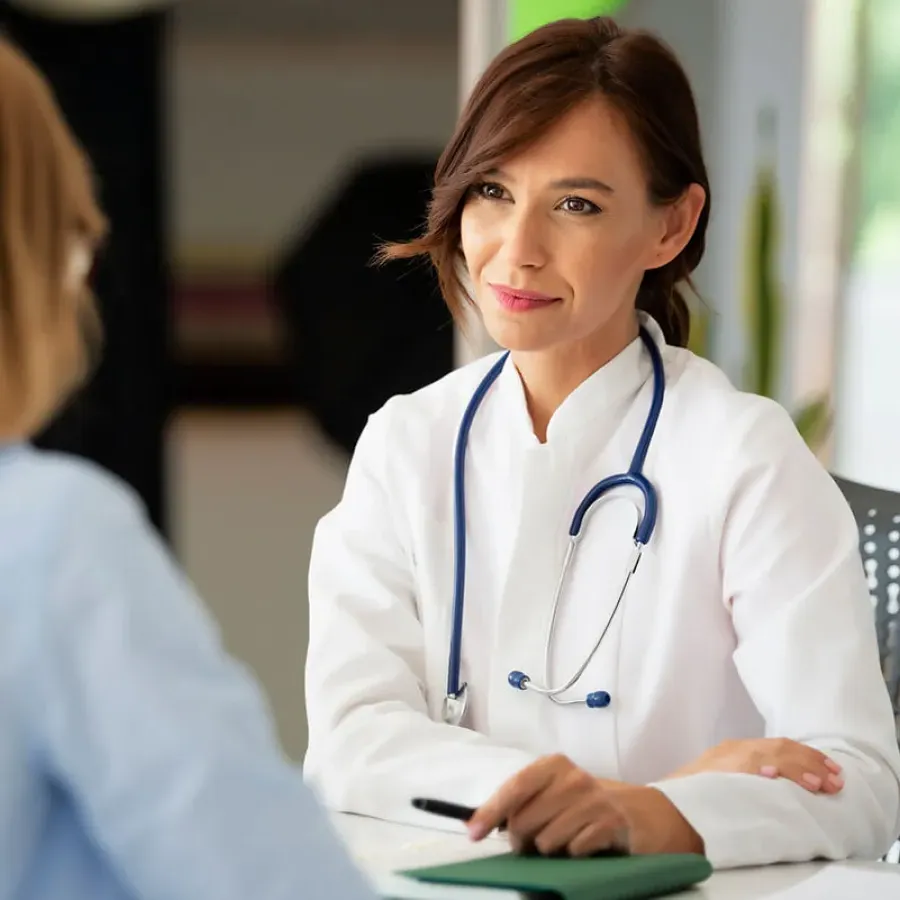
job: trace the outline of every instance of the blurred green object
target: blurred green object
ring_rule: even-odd
[[[821,397],[812,400],[794,413],[793,418],[798,431],[812,451],[817,451],[825,442],[829,436],[833,422],[833,413],[827,398]]]
[[[509,0],[508,12],[509,18],[509,37],[511,41],[517,40],[526,34],[551,21],[566,18],[587,18],[598,15],[612,15],[625,6],[627,0]]]
[[[775,128],[775,112],[767,108],[760,112],[757,126],[760,148],[760,159],[749,207],[743,305],[750,347],[745,382],[746,389],[763,396],[774,397],[778,383],[778,355],[781,344],[781,324],[784,303],[775,269],[778,239],[778,202],[774,158]]]
[[[759,161],[748,212],[743,308],[749,343],[749,350],[744,386],[748,391],[777,400],[785,302],[777,274],[779,208],[775,160],[776,115],[774,109],[766,108],[760,111],[758,119]],[[816,452],[828,437],[832,422],[832,411],[827,397],[815,397],[793,415],[795,425],[809,447]]]
[[[900,168],[897,164],[897,149],[900,144],[900,4],[896,0],[868,0],[858,8],[860,13],[857,68],[861,70],[857,87],[860,117],[858,140],[858,226],[854,229],[853,264],[867,269],[878,267],[894,271],[900,244]]]
[[[700,357],[708,358],[710,353],[710,311],[699,303],[690,304],[691,324],[687,348]]]

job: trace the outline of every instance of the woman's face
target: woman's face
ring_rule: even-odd
[[[679,215],[680,203],[664,208],[650,202],[646,177],[635,144],[624,121],[609,103],[598,97],[576,107],[535,143],[503,163],[470,191],[461,216],[462,248],[478,306],[488,333],[501,347],[523,352],[554,350],[581,353],[631,339],[636,332],[634,307],[637,291],[646,269],[667,264],[683,247],[691,233],[680,241],[675,233],[684,215]]]

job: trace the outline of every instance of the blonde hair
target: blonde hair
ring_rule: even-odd
[[[99,319],[85,281],[93,254],[106,232],[106,222],[95,197],[89,163],[66,123],[46,81],[30,61],[0,35],[0,437],[27,438],[38,432],[88,376],[90,344],[100,336]]]

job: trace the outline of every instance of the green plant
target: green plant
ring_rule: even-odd
[[[785,301],[777,274],[778,229],[779,219],[777,180],[772,151],[776,125],[775,110],[762,109],[758,121],[760,156],[754,189],[751,195],[748,218],[743,304],[749,347],[744,388],[758,394],[775,398],[778,389]],[[796,427],[811,449],[818,450],[827,438],[831,428],[832,412],[828,397],[821,396],[813,398],[793,415]]]

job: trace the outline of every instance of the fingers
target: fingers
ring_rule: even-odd
[[[822,752],[806,744],[786,738],[764,738],[756,739],[726,740],[707,751],[700,757],[669,776],[675,777],[707,771],[739,772],[758,775],[769,778],[785,778],[814,793],[836,794],[841,791],[844,785],[841,766]]]
[[[564,757],[547,757],[523,770],[503,785],[473,816],[467,824],[472,840],[481,840],[494,829],[505,823],[513,851],[520,854],[535,852],[545,855],[585,855],[626,845],[628,828],[624,816],[610,800],[610,795],[599,781]]]
[[[598,796],[564,812],[553,818],[534,835],[520,836],[513,845],[513,850],[518,843],[527,850],[532,848],[543,855],[587,856],[605,850],[617,847],[625,840],[622,835],[627,831],[626,824],[620,813],[598,792]]]
[[[836,794],[842,790],[844,783],[843,776],[824,769],[819,770],[816,765],[802,766],[787,766],[781,773],[781,776],[793,781],[811,792],[816,793]]]
[[[840,765],[820,751],[806,745],[791,741],[777,743],[774,754],[764,754],[775,758],[760,767],[759,774],[771,778],[781,777],[792,781],[812,793],[837,794],[843,787],[844,783]]]
[[[530,800],[516,811],[509,814],[508,825],[510,832],[531,835],[537,835],[550,821],[565,815],[569,811],[584,808],[586,800],[603,795],[599,782],[585,771],[567,761],[567,764],[555,767],[552,779]]]
[[[627,852],[629,843],[627,827],[620,820],[617,815],[604,821],[588,823],[568,844],[568,855],[572,857],[587,857],[608,850]]]
[[[513,851],[520,854],[539,852],[546,855],[555,852],[556,848],[548,849],[536,842],[537,836],[543,834],[548,828],[553,832],[553,823],[561,816],[565,819],[572,819],[572,804],[567,805],[562,796],[552,796],[549,789],[536,797],[508,819],[507,824],[510,845]]]
[[[505,782],[476,812],[468,822],[467,826],[471,839],[477,841],[482,839],[495,829],[509,822],[519,811],[558,777],[559,772],[572,765],[565,757],[552,756],[543,758],[527,767]]]
[[[582,769],[571,764],[556,771],[556,777],[538,794],[522,808],[509,817],[508,826],[513,849],[526,851],[533,845],[538,852],[547,855],[564,849],[569,839],[597,814],[604,811],[608,803],[599,782]]]

